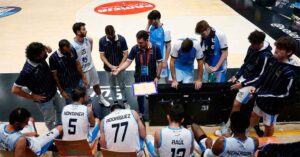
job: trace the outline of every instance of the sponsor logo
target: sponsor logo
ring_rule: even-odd
[[[136,14],[148,11],[153,9],[156,6],[153,4],[148,2],[138,1],[121,1],[119,2],[113,2],[100,5],[95,8],[94,11],[100,14],[111,15],[125,15]]]
[[[271,26],[279,29],[286,34],[298,41],[300,41],[300,37],[298,33],[297,32],[293,32],[290,30],[286,28],[285,27],[283,24],[277,23],[271,23]]]
[[[20,7],[10,6],[6,6],[4,7],[0,7],[0,19],[2,17],[9,16],[16,13],[20,11],[22,9]]]

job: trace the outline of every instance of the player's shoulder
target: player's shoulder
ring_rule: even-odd
[[[222,39],[226,37],[226,35],[223,31],[219,30],[215,30],[215,34],[218,38],[222,38]]]

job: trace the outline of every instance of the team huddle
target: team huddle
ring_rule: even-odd
[[[248,37],[250,44],[244,62],[236,74],[226,81],[228,46],[226,36],[223,32],[216,30],[203,20],[196,24],[195,33],[201,35],[200,40],[188,37],[177,39],[172,47],[171,42],[171,33],[160,20],[161,16],[160,11],[154,10],[148,14],[148,24],[145,30],[138,31],[136,35],[137,44],[133,46],[129,53],[125,37],[115,33],[113,25],[106,25],[105,34],[99,41],[99,48],[100,58],[104,64],[104,70],[109,82],[113,104],[106,100],[101,93],[98,75],[92,59],[93,40],[87,37],[87,31],[84,23],[78,22],[73,25],[74,38],[70,41],[63,39],[58,42],[58,49],[49,56],[49,65],[46,61],[47,54],[52,52],[51,48],[39,42],[33,42],[28,45],[25,52],[27,58],[23,68],[12,87],[12,94],[31,100],[36,103],[43,116],[46,125],[49,131],[41,136],[37,134],[34,122],[30,112],[24,108],[16,108],[10,114],[8,124],[0,123],[0,150],[13,151],[16,157],[22,157],[29,151],[39,156],[52,149],[54,139],[71,140],[79,140],[86,139],[91,147],[97,142],[104,148],[112,151],[129,152],[136,152],[137,156],[144,156],[145,144],[151,157],[188,157],[193,156],[195,150],[206,157],[220,156],[225,157],[242,156],[246,157],[254,155],[259,145],[258,139],[249,135],[250,129],[256,126],[262,117],[265,130],[258,136],[272,136],[274,132],[274,126],[283,106],[287,105],[289,97],[293,95],[296,74],[294,68],[297,64],[291,57],[296,50],[296,42],[290,37],[280,37],[275,43],[275,50],[272,54],[272,48],[265,38],[265,33],[257,30],[250,33]],[[214,132],[219,138],[214,141],[208,137],[199,124],[192,124],[190,129],[183,127],[184,111],[182,104],[171,104],[167,117],[169,125],[155,131],[154,135],[147,134],[143,121],[145,96],[137,96],[138,111],[131,110],[125,91],[126,70],[135,59],[134,83],[154,81],[158,85],[162,83],[167,84],[176,89],[182,84],[193,83],[195,90],[201,90],[202,83],[213,83],[232,82],[231,89],[238,91],[232,106],[231,113],[226,124]],[[250,99],[255,99],[255,104],[250,117],[241,111],[241,107],[248,104]],[[97,105],[110,107],[111,112],[101,119],[101,112],[97,109]],[[120,103],[117,98],[117,84],[120,88],[122,99]],[[195,60],[197,62],[196,75],[194,64]],[[90,96],[94,90],[96,97]]]

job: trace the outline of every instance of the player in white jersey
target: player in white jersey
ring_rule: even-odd
[[[231,137],[220,137],[213,143],[212,139],[206,136],[206,135],[199,125],[195,124],[192,125],[192,129],[195,136],[195,138],[198,143],[200,148],[199,152],[202,152],[203,157],[212,157],[216,156],[225,157],[250,157],[254,156],[257,149],[259,145],[258,139],[254,137],[249,137],[245,135],[246,130],[249,126],[250,122],[248,117],[243,113],[239,111],[236,111],[231,113],[231,117],[230,118],[231,122],[230,127],[233,133]],[[196,152],[198,146],[195,146]]]
[[[138,157],[143,155],[143,150],[144,140],[146,136],[146,130],[138,114],[134,110],[124,109],[124,106],[119,104],[113,104],[112,109],[111,107],[112,112],[104,118],[101,122],[101,126],[100,133],[101,131],[100,140],[101,147],[105,148],[112,151],[133,152],[137,152]]]
[[[25,154],[29,152],[33,153],[39,156],[45,153],[55,138],[62,133],[62,127],[58,126],[45,134],[39,136],[33,129],[33,123],[29,121],[31,116],[30,112],[23,108],[15,108],[11,113],[9,119],[9,124],[0,124],[0,150],[14,151],[16,157],[24,157]],[[28,124],[32,125],[24,129]]]
[[[169,122],[169,126],[158,130],[155,132],[154,139],[152,135],[147,135],[146,140],[147,146],[151,156],[152,157],[158,156],[163,157],[190,157],[194,149],[194,139],[193,135],[191,131],[181,126],[181,125],[184,120],[184,109],[182,105],[178,104],[171,106],[170,112],[167,116],[167,118]]]
[[[87,104],[88,98],[86,94],[86,90],[83,88],[77,88],[72,91],[72,99],[74,102],[64,107],[62,113],[62,118],[63,130],[64,134],[63,136],[63,140],[78,140],[87,139],[90,145],[93,145],[94,141],[99,137],[99,133],[100,126],[99,121],[96,117],[96,122],[92,111],[92,107],[90,103],[88,106],[87,106],[83,104]],[[94,127],[91,129],[89,128]]]
[[[82,69],[88,81],[90,87],[94,87],[93,88],[96,94],[99,98],[99,102],[103,104],[104,106],[109,107],[110,103],[104,99],[103,95],[101,95],[101,90],[99,84],[99,80],[97,72],[92,59],[91,52],[92,54],[93,44],[93,40],[90,38],[86,37],[87,32],[85,27],[85,23],[80,22],[73,24],[73,31],[76,35],[74,39],[71,43],[72,45],[75,49],[80,60],[81,66],[82,64]],[[88,93],[89,97],[91,94],[90,89],[88,86]]]

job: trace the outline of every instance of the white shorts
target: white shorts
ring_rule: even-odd
[[[266,113],[260,109],[256,104],[253,109],[253,112],[259,116],[263,118],[263,124],[267,126],[271,126],[275,124],[278,116],[280,114],[275,115],[271,115]]]
[[[181,82],[181,80],[183,84],[189,83],[193,83],[194,81],[194,70],[190,71],[185,71],[175,68],[176,74],[176,78],[178,82]],[[171,75],[169,75],[169,80],[171,81],[173,80]]]
[[[38,155],[41,155],[45,153],[50,145],[52,144],[54,139],[59,136],[59,131],[55,128],[45,134],[43,134],[38,137],[29,137],[27,138],[30,143],[30,144],[29,148]]]
[[[251,93],[249,91],[251,86],[245,86],[247,87],[243,87],[240,89],[239,90],[235,98],[236,100],[242,104],[246,104],[250,99],[251,97]]]
[[[96,70],[94,66],[93,68],[85,72],[84,73],[85,76],[89,84],[89,86],[94,86],[99,84],[99,78]]]

